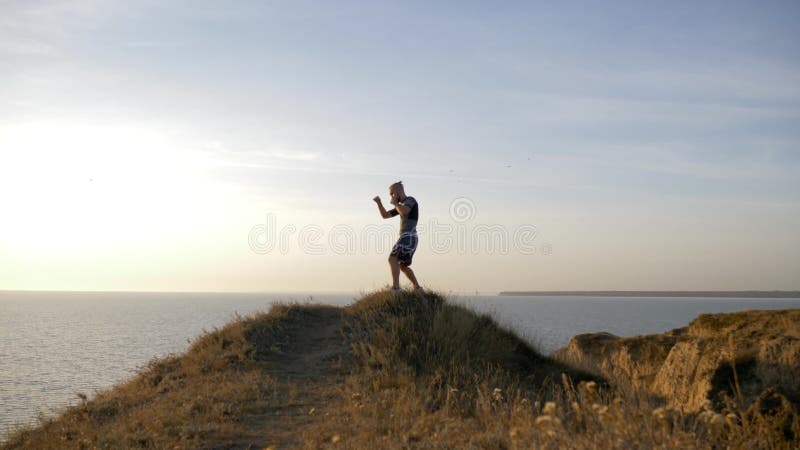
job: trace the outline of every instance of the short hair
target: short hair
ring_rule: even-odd
[[[395,187],[398,186],[402,188],[403,186],[402,181],[397,181],[389,186],[390,190],[391,189]]]

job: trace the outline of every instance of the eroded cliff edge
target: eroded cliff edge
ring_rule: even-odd
[[[721,402],[725,395],[739,398],[748,405],[766,392],[777,392],[796,405],[800,403],[800,309],[701,314],[687,326],[661,334],[626,337],[620,337],[607,333],[596,333],[577,335],[563,348],[553,354],[557,359],[603,376],[620,386],[629,386],[664,398],[670,406],[689,412],[699,411],[706,401]]]

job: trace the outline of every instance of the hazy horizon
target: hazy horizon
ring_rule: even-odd
[[[541,290],[537,289],[523,290],[500,290],[496,291],[462,290],[453,289],[445,291],[439,291],[443,294],[491,296],[495,295],[516,296],[562,296],[566,293],[576,297],[584,294],[589,297],[604,298],[608,295],[592,295],[600,293],[610,294],[615,293],[623,294],[628,293],[691,293],[695,294],[710,293],[778,293],[789,294],[800,293],[800,290],[761,290],[745,289],[733,291],[727,290],[632,290],[620,289],[598,290]],[[0,289],[0,293],[82,293],[97,294],[108,293],[179,294],[231,294],[254,295],[264,294],[275,295],[351,295],[361,296],[372,291],[365,289],[350,290],[346,289],[334,290],[267,290],[239,291],[233,290],[223,291],[160,290],[79,290],[45,289]],[[696,298],[741,298],[756,299],[797,298],[795,297],[771,297],[762,295],[754,297],[717,296],[709,297],[700,295]],[[620,295],[619,298],[631,297],[629,295]],[[682,295],[678,297],[692,297],[690,296]],[[411,289],[410,285],[403,288]]]
[[[336,2],[238,3],[74,0],[2,2],[0,16],[0,290],[83,290],[203,292],[360,292],[389,284],[386,256],[399,223],[380,218],[371,198],[380,194],[388,205],[387,185],[401,179],[420,205],[420,245],[412,265],[424,286],[444,291],[583,290],[800,290],[800,244],[800,3],[789,1],[647,5],[635,2],[540,4]]]

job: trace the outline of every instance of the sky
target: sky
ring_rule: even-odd
[[[0,289],[198,291],[364,291],[390,283],[386,257],[397,234],[399,219],[381,220],[372,198],[379,194],[388,205],[388,185],[400,179],[420,204],[420,243],[412,265],[423,286],[447,292],[519,290],[669,289],[676,290],[800,289],[800,53],[800,5],[795,1],[734,2],[349,2],[0,0]]]

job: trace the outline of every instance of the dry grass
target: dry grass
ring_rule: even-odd
[[[197,339],[185,354],[154,361],[135,378],[80,405],[67,409],[61,416],[15,433],[2,448],[246,448],[278,443],[277,448],[478,448],[501,449],[532,448],[797,448],[800,425],[794,406],[778,395],[765,394],[756,404],[746,407],[733,396],[718,410],[709,408],[694,416],[661,406],[664,402],[611,386],[550,359],[489,319],[464,307],[450,304],[438,294],[414,295],[376,291],[345,309],[321,306],[277,305],[268,313],[245,317]],[[347,352],[340,371],[320,371],[307,379],[295,377],[299,371],[312,371],[330,356],[323,352],[333,339]],[[310,331],[323,328],[332,329],[302,340]],[[322,355],[316,359],[303,360],[302,353]]]
[[[339,398],[329,407],[330,419],[302,430],[305,448],[486,448],[491,449],[552,448],[797,448],[800,424],[792,406],[778,396],[764,399],[759,404],[746,408],[730,398],[722,410],[707,409],[694,416],[661,406],[664,402],[641,395],[630,389],[609,387],[541,355],[487,318],[460,306],[449,304],[436,294],[421,299],[409,294],[397,298],[386,292],[374,292],[346,311],[347,331],[358,365],[339,390]]]
[[[294,403],[298,394],[297,386],[290,385],[270,374],[284,350],[287,332],[300,315],[327,306],[275,304],[269,311],[239,318],[220,329],[205,334],[196,339],[184,354],[152,361],[132,379],[66,410],[57,418],[45,419],[35,428],[27,427],[14,431],[3,445],[2,449],[107,448],[200,448],[213,443],[214,447],[245,447],[250,443],[270,440],[268,430],[253,429],[252,422],[263,416],[279,414]]]

